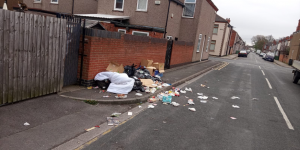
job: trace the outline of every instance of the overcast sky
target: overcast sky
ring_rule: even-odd
[[[230,18],[231,22],[230,24],[234,26],[236,31],[238,32],[241,37],[248,45],[252,45],[251,40],[252,36],[259,35],[272,35],[276,39],[287,36],[289,36],[295,31],[298,24],[298,20],[300,19],[300,0],[212,0],[219,9],[217,14],[224,18]]]

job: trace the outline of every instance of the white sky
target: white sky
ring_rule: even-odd
[[[272,35],[276,39],[287,36],[289,36],[295,31],[298,24],[298,20],[300,19],[300,0],[212,0],[219,9],[217,14],[224,18],[230,18],[231,22],[230,24],[234,26],[236,30],[244,41],[246,41],[246,44],[251,45],[251,40],[252,36],[259,35]]]

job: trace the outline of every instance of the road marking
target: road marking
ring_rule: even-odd
[[[270,89],[272,89],[272,87],[268,79],[266,77],[266,80],[268,84]]]
[[[260,65],[259,68],[261,69]]]
[[[263,70],[261,70],[263,75],[265,76],[265,74]]]
[[[275,101],[280,111],[283,116],[284,120],[285,120],[287,125],[290,130],[294,130],[294,128],[289,120],[282,107],[277,98],[277,97],[274,96]]]

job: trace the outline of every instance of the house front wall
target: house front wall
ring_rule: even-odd
[[[51,3],[51,0],[43,0],[40,2],[35,2],[32,0],[23,0],[27,7],[32,8],[40,9],[54,12],[67,13],[71,14],[72,12],[72,6],[73,0],[59,0],[58,3],[59,4]],[[94,0],[74,0],[74,14],[93,14],[97,13],[97,4],[98,2]]]
[[[143,25],[147,26],[165,28],[166,21],[169,2],[170,1],[164,0],[165,1],[160,0],[160,5],[156,5],[154,0],[148,0],[148,4],[147,11],[137,11],[137,0],[124,0],[124,2],[123,11],[120,11],[114,10],[114,6],[115,0],[98,0],[98,14],[107,14],[123,16],[130,16],[129,20],[130,24],[139,25]],[[173,3],[175,2],[170,2]]]
[[[180,42],[181,41],[183,40],[180,37],[179,39],[180,29],[181,21],[183,9],[182,6],[175,4],[177,3],[171,2],[170,4],[170,8],[169,13],[167,27],[166,36],[172,36],[172,37],[174,40],[176,36]]]
[[[213,34],[212,36],[212,40],[215,40],[216,41],[215,48],[214,50],[210,50],[209,48],[209,54],[211,55],[218,56],[220,55],[222,44],[221,46],[222,42],[225,29],[225,23],[220,23],[216,22],[215,24],[219,26],[218,29],[218,30],[217,34]]]

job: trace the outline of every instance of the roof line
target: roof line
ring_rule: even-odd
[[[212,1],[213,0],[205,0],[216,10],[214,11],[218,11],[219,10],[216,6]]]
[[[178,4],[178,5],[182,5],[180,6],[185,7],[184,3],[180,2],[182,1],[176,0],[169,0],[172,1]]]

